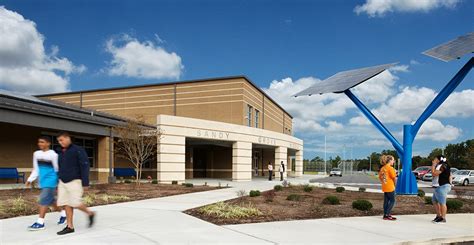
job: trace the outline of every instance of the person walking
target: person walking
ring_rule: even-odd
[[[279,170],[280,174],[280,181],[283,181],[284,179],[285,166],[283,162],[284,161],[281,161]]]
[[[269,177],[269,181],[272,181],[273,173],[273,166],[271,162],[269,160],[268,167]]]
[[[442,224],[446,223],[446,217],[447,209],[446,202],[447,196],[451,189],[452,184],[451,173],[450,167],[445,156],[439,155],[434,158],[432,162],[432,173],[433,177],[438,177],[438,183],[439,185],[434,191],[432,198],[433,205],[437,214],[437,215],[433,221],[435,223]]]
[[[72,143],[70,135],[66,132],[61,132],[57,138],[58,141],[62,148],[59,154],[59,169],[58,200],[57,202],[58,206],[64,206],[66,212],[67,226],[56,234],[63,235],[75,232],[73,221],[73,213],[75,207],[87,214],[89,219],[89,227],[92,227],[94,221],[95,213],[89,210],[82,202],[82,196],[85,188],[89,187],[89,163],[87,155],[84,149]]]
[[[57,174],[58,170],[58,155],[54,151],[50,149],[51,143],[51,138],[44,136],[40,136],[37,143],[39,150],[35,151],[33,155],[33,169],[25,185],[27,187],[31,187],[33,182],[38,178],[39,187],[41,191],[39,198],[39,216],[36,222],[27,228],[31,231],[35,231],[45,229],[45,223],[44,219],[50,205],[54,210],[61,211],[58,225],[64,224],[66,220],[66,216],[65,211],[60,209],[56,204],[55,195],[56,189],[58,182],[58,178]]]
[[[395,160],[393,156],[389,155],[382,155],[380,160],[382,167],[379,172],[379,179],[382,185],[382,190],[384,193],[384,201],[383,208],[384,212],[383,219],[393,221],[397,219],[390,214],[395,204],[395,199],[396,173],[395,169],[393,167]]]

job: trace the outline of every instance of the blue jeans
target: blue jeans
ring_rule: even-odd
[[[54,204],[55,200],[55,188],[42,188],[40,193],[39,200],[39,204],[42,206],[49,206]]]
[[[385,192],[384,195],[384,202],[383,206],[384,212],[384,216],[386,216],[390,215],[393,208],[395,204],[395,192]]]
[[[450,184],[447,184],[440,186],[435,189],[432,198],[432,202],[434,203],[438,203],[442,205],[446,205],[446,201],[448,193],[451,191],[451,186]]]

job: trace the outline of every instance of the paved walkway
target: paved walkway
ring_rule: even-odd
[[[54,233],[63,228],[55,225],[57,214],[49,214],[46,218],[47,229],[33,233],[26,230],[26,226],[36,219],[36,215],[0,220],[0,244],[121,244],[125,243],[140,244],[285,244],[299,243],[301,244],[354,243],[368,244],[373,243],[390,243],[414,240],[427,240],[439,238],[464,237],[474,235],[473,225],[474,215],[450,215],[450,222],[441,228],[430,223],[431,216],[408,216],[400,217],[400,221],[394,223],[384,222],[377,217],[347,218],[281,222],[224,226],[217,226],[185,214],[180,211],[211,203],[222,201],[236,197],[236,191],[253,189],[266,190],[271,189],[278,181],[269,182],[263,179],[250,182],[221,182],[222,187],[228,184],[231,188],[123,203],[93,207],[97,214],[97,224],[91,229],[86,228],[86,216],[80,213],[76,214],[76,233],[64,236],[58,236]],[[305,177],[289,180],[294,184],[307,183],[310,177]],[[202,182],[207,182],[212,185],[218,185],[215,180],[196,180],[195,183]]]

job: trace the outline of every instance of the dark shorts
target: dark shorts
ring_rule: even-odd
[[[55,203],[55,188],[42,188],[41,191],[39,198],[39,204],[42,206],[49,206]]]

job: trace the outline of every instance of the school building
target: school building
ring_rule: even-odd
[[[230,77],[163,83],[147,85],[100,89],[21,97],[0,93],[0,132],[9,139],[0,141],[0,167],[15,167],[28,174],[31,169],[31,155],[35,148],[35,138],[41,135],[55,135],[61,130],[72,132],[76,143],[87,149],[91,163],[91,179],[104,183],[113,173],[113,168],[131,168],[131,164],[115,156],[113,149],[113,126],[138,117],[144,118],[148,127],[157,128],[162,134],[158,142],[157,156],[144,164],[143,177],[150,176],[166,183],[176,180],[181,182],[193,178],[219,178],[237,181],[247,181],[260,176],[268,176],[267,166],[270,161],[275,167],[275,172],[279,171],[279,162],[284,161],[287,175],[296,177],[302,175],[303,161],[303,141],[293,136],[292,116],[255,84],[244,76]],[[16,104],[27,103],[24,107],[20,105],[12,109],[14,103],[2,103],[5,99],[16,100]],[[37,111],[37,106],[47,107]]]

